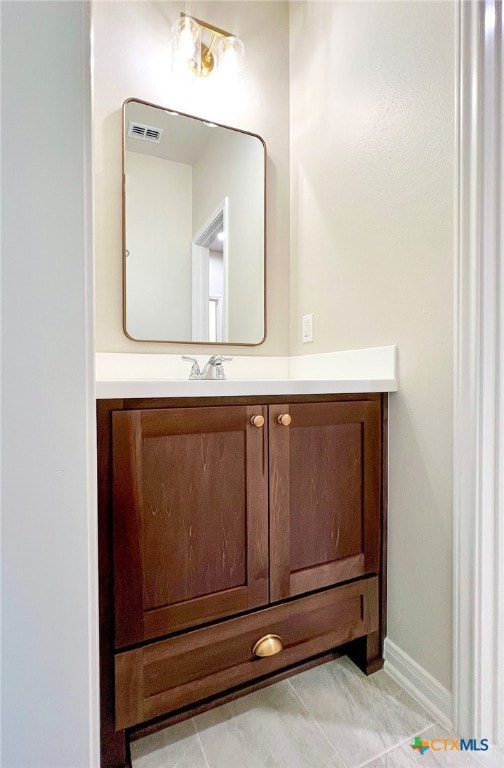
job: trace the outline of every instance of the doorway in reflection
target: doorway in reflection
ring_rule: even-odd
[[[207,339],[211,342],[226,342],[228,338],[227,293],[227,265],[229,228],[228,223],[228,200],[226,197],[194,237],[192,244],[192,341]]]

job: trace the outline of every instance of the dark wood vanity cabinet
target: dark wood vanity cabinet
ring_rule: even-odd
[[[112,412],[115,647],[120,648],[268,604],[268,493],[267,448],[264,432],[250,424],[253,417],[267,411],[266,407],[218,406],[214,407],[129,410]]]
[[[353,395],[160,400],[98,401],[101,654],[102,678],[102,765],[107,768],[126,764],[127,739],[306,666],[321,661],[341,647],[368,673],[381,667],[385,617],[386,394]],[[261,657],[255,643],[270,634],[280,637],[281,651]]]

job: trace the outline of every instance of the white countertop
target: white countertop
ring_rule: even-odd
[[[291,379],[237,380],[227,379],[223,381],[207,380],[120,380],[98,381],[96,385],[96,395],[97,399],[129,398],[198,397],[219,397],[242,396],[283,395],[328,394],[377,392],[392,392],[397,390],[397,383],[395,379],[350,379],[328,380]]]
[[[225,364],[226,380],[189,380],[190,364],[178,355],[99,353],[96,357],[96,395],[97,399],[169,397],[214,397],[359,393],[372,392],[393,392],[397,390],[397,347],[389,346],[374,348],[289,357],[237,356]],[[201,365],[205,360],[199,355]]]

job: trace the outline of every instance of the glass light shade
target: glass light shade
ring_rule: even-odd
[[[234,36],[229,36],[220,38],[218,48],[218,65],[219,79],[229,88],[238,87],[241,83],[243,78],[244,62],[244,44],[240,39]]]
[[[190,17],[182,17],[172,26],[172,71],[178,75],[186,79],[190,79],[194,78],[200,66],[201,48],[201,30],[199,25]]]

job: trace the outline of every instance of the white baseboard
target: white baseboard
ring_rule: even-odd
[[[384,670],[429,712],[440,724],[449,729],[453,729],[452,718],[452,694],[443,686],[428,672],[390,640],[386,638],[384,652],[385,663]]]

